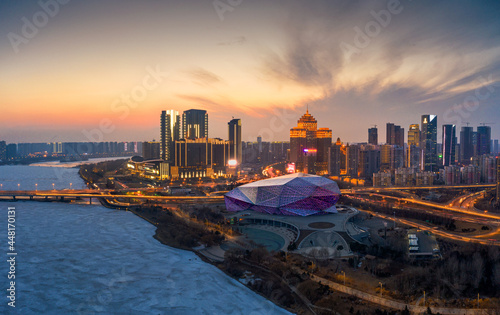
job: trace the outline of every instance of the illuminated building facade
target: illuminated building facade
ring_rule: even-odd
[[[420,169],[420,159],[421,153],[420,155],[421,150],[420,145],[420,133],[419,124],[411,124],[408,131],[408,143],[406,159],[406,167]]]
[[[224,198],[227,210],[235,212],[239,211],[250,210],[273,215],[306,216],[333,213],[338,213],[335,204],[339,199],[341,194],[339,189],[337,183],[324,177],[300,173],[295,173],[254,182],[240,186],[227,193]]]
[[[437,139],[437,115],[421,115],[421,125],[422,129],[421,136],[421,146],[422,150],[421,169],[426,171],[435,172],[438,170]]]
[[[180,140],[180,117],[178,111],[171,110],[162,111],[161,117],[160,128],[160,158],[167,161],[171,161],[173,158],[174,145],[175,141]]]
[[[330,151],[329,156],[330,161],[329,166],[329,174],[333,176],[340,176],[341,174],[342,165],[344,164],[345,166],[345,155],[342,151],[342,147],[343,145],[339,137],[336,142],[337,143],[332,144],[332,145],[329,150]]]
[[[241,119],[232,119],[228,124],[228,138],[230,143],[229,154],[229,159],[237,161],[237,165],[240,165],[242,162],[242,148]]]
[[[229,148],[230,142],[226,140],[201,138],[199,139],[182,139],[175,142],[175,153],[174,166],[171,167],[171,174],[173,178],[189,178],[202,177],[225,176],[229,158]]]
[[[323,174],[327,174],[329,169],[329,160],[328,155],[329,149],[332,143],[332,131],[327,128],[317,128],[317,122],[315,118],[309,114],[308,111],[298,120],[298,125],[290,130],[290,162],[295,163],[297,172],[301,172],[321,175]]]
[[[205,110],[191,109],[190,110],[184,111],[182,117],[182,139],[191,139],[208,138],[208,115]]]

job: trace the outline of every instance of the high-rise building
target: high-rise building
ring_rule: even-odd
[[[208,115],[205,110],[191,109],[190,110],[184,111],[182,117],[182,137],[185,139],[191,139],[208,138]]]
[[[330,155],[329,153],[330,165],[329,174],[333,176],[340,176],[341,174],[342,157],[345,162],[345,157],[342,153],[341,151],[342,143],[338,137],[336,144],[335,142],[330,148]]]
[[[435,172],[438,170],[438,166],[437,143],[437,115],[421,115],[421,125],[422,129],[420,143],[421,141],[422,154],[422,158],[421,169],[426,171]]]
[[[375,127],[373,127],[368,129],[368,143],[370,144],[377,145],[378,143],[378,129]]]
[[[409,126],[408,137],[408,142],[407,140],[408,146],[413,145],[417,146],[418,148],[420,145],[420,133],[419,124],[412,124]]]
[[[360,149],[359,145],[351,145],[347,144],[346,151],[346,171],[347,171],[346,175],[353,177],[358,177],[359,159]]]
[[[242,162],[242,148],[241,119],[232,119],[228,124],[228,137],[230,145],[229,150],[229,159],[237,161],[237,165],[240,165]]]
[[[359,177],[364,178],[372,178],[374,173],[379,172],[380,168],[380,158],[381,154],[380,150],[376,147],[372,145],[362,145],[359,154],[359,167],[358,174],[359,172]]]
[[[315,118],[307,112],[298,121],[298,125],[290,130],[290,162],[295,163],[297,172],[302,172],[316,174],[328,174],[328,149],[331,145],[332,140],[332,131],[327,128],[317,128],[317,122]]]
[[[174,142],[180,139],[180,119],[179,112],[174,110],[167,110],[162,112],[161,116],[160,133],[160,152],[161,150],[160,158],[168,161],[172,161],[173,159]]]
[[[420,133],[419,124],[410,124],[408,132],[408,140],[407,145],[408,143],[406,158],[406,167],[411,168],[416,168],[420,169],[420,154],[421,150],[420,145]]]
[[[404,128],[401,128],[401,126],[396,125],[392,123],[387,123],[386,138],[386,144],[394,145],[398,145],[399,146],[404,147]]]
[[[173,178],[192,178],[201,177],[224,176],[226,173],[226,168],[229,158],[229,148],[230,144],[228,140],[214,139],[199,138],[197,139],[183,139],[175,142],[176,147],[175,152],[174,165],[171,169],[171,174]]]
[[[490,144],[491,138],[491,127],[489,126],[481,126],[477,127],[477,151],[476,155],[480,155],[489,154],[491,153],[491,148]]]
[[[142,147],[142,157],[143,155],[144,160],[153,160],[160,159],[160,142],[153,141],[151,142],[143,142]]]
[[[460,162],[464,164],[470,164],[470,160],[473,155],[474,155],[473,136],[473,127],[471,127],[465,126],[467,127],[462,127],[460,133]]]
[[[392,170],[403,167],[405,163],[404,156],[404,148],[397,145],[383,145],[379,147],[381,152],[380,163],[380,167],[382,171],[388,170]]]
[[[443,125],[442,136],[442,157],[443,161],[442,165],[446,166],[455,165],[455,158],[456,136],[456,125],[445,124]]]

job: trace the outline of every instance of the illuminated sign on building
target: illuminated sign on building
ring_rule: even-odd
[[[233,167],[235,167],[237,164],[237,160],[236,160],[232,159],[234,160],[228,160],[228,166]]]
[[[308,149],[306,148],[302,150],[306,153],[316,153],[317,151],[317,149]]]
[[[287,166],[287,172],[290,173],[295,173],[295,163],[288,163]]]

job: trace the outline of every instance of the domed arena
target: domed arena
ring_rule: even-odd
[[[227,211],[235,212],[249,210],[276,215],[305,216],[332,213],[338,213],[335,204],[339,199],[341,194],[336,182],[324,177],[301,173],[296,173],[259,181],[240,186],[227,193],[224,197]]]

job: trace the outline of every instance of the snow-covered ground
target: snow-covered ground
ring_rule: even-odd
[[[6,297],[0,304],[0,314],[14,313],[21,314],[92,314],[96,313],[109,314],[282,314],[288,313],[231,278],[212,265],[203,262],[193,253],[172,248],[161,244],[152,237],[156,228],[129,212],[112,210],[96,205],[71,205],[59,203],[19,202],[15,203],[0,203],[0,253],[3,257],[0,266],[0,289],[5,293],[8,287],[7,273],[9,267],[6,261],[7,243],[7,206],[16,207],[16,281],[17,299],[15,312],[8,306]],[[6,174],[2,165],[0,173]]]

